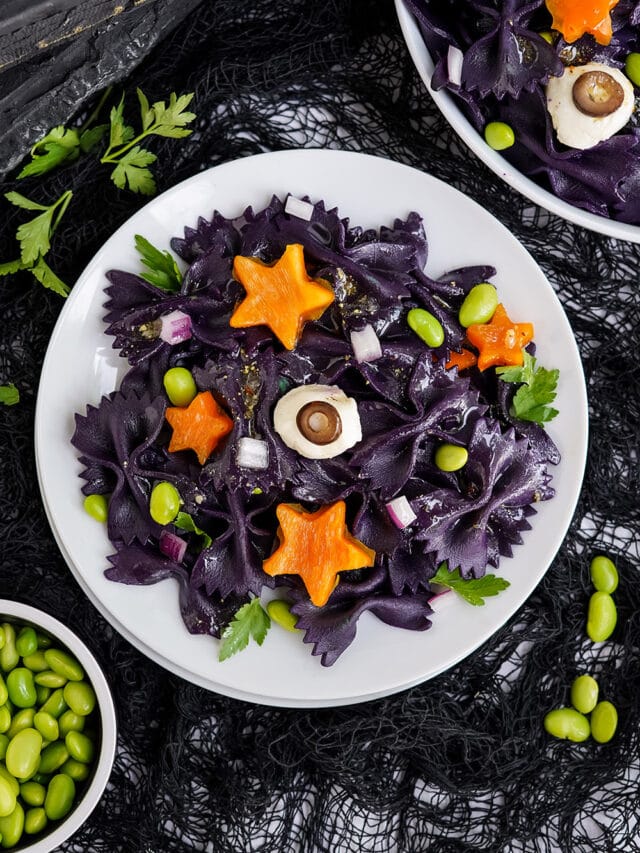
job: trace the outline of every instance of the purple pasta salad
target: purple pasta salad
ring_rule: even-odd
[[[114,346],[130,363],[119,388],[77,416],[72,443],[80,455],[86,510],[105,521],[113,548],[105,575],[116,583],[150,585],[170,577],[178,580],[181,614],[189,631],[218,637],[221,661],[243,648],[251,637],[261,644],[272,620],[294,630],[326,667],[333,664],[356,637],[358,617],[367,611],[393,627],[423,631],[431,627],[433,595],[489,581],[488,596],[509,584],[492,574],[522,541],[538,502],[554,496],[549,470],[561,458],[544,425],[557,413],[551,406],[559,373],[537,365],[532,326],[523,318],[511,319],[491,280],[496,271],[488,265],[446,270],[436,279],[424,273],[429,248],[420,215],[414,213],[378,231],[355,226],[322,203],[289,196],[230,220],[217,212],[170,242],[182,262],[138,236],[143,273],[113,269],[107,275],[105,321]]]
[[[518,170],[571,205],[601,216],[640,225],[640,207],[636,190],[640,181],[640,130],[637,106],[640,90],[640,4],[634,0],[506,0],[484,3],[477,0],[404,0],[405,6],[414,16],[435,66],[431,84],[436,91],[447,90],[475,129]]]

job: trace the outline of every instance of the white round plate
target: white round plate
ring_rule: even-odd
[[[414,17],[401,0],[394,0],[402,32],[410,54],[424,84],[437,106],[452,127],[465,143],[487,166],[510,186],[538,205],[570,222],[604,235],[640,244],[640,226],[629,224],[606,218],[579,208],[564,201],[526,176],[509,163],[499,152],[492,149],[468,120],[452,96],[444,89],[437,91],[432,88],[430,83],[434,69],[434,64],[425,44],[418,25]]]
[[[294,707],[319,707],[355,703],[387,695],[435,676],[465,657],[496,631],[529,596],[556,554],[570,522],[579,493],[585,462],[587,434],[587,403],[580,357],[568,322],[554,291],[529,254],[499,222],[468,198],[429,175],[395,162],[356,153],[327,150],[294,150],[259,155],[221,165],[185,181],[147,204],[108,240],[81,275],[61,313],[43,365],[35,422],[36,457],[41,490],[53,532],[70,568],[95,606],[125,637],[153,660],[188,680],[225,695],[271,705]],[[103,329],[105,272],[111,268],[140,271],[133,235],[141,233],[159,247],[168,247],[170,238],[216,209],[229,218],[240,215],[249,203],[257,210],[267,205],[274,193],[284,198],[288,192],[333,206],[354,225],[378,227],[416,210],[423,217],[430,248],[427,271],[436,276],[463,265],[488,264],[497,267],[496,286],[513,319],[534,322],[539,363],[561,369],[557,406],[561,412],[548,429],[564,457],[553,473],[556,498],[542,504],[514,558],[502,560],[500,573],[511,581],[509,589],[480,607],[472,607],[452,594],[437,599],[432,629],[422,633],[388,627],[367,612],[359,621],[356,640],[331,668],[324,668],[299,637],[273,626],[261,648],[252,642],[246,650],[222,663],[217,660],[218,642],[210,637],[189,635],[180,618],[176,581],[166,580],[154,586],[138,587],[109,582],[102,574],[113,551],[104,529],[83,511],[80,474],[82,467],[70,442],[74,429],[74,416],[115,388],[124,369]]]

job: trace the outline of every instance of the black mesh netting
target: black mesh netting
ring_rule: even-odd
[[[423,169],[471,195],[511,229],[547,273],[567,311],[582,354],[590,398],[591,431],[589,461],[577,514],[562,549],[534,594],[506,626],[459,666],[427,683],[384,700],[332,710],[277,710],[216,696],[172,676],[139,654],[98,615],[73,579],[55,545],[39,497],[33,451],[33,415],[40,368],[62,300],[21,274],[0,282],[0,382],[14,381],[23,393],[20,405],[0,410],[2,461],[0,594],[42,606],[77,630],[103,663],[116,699],[120,727],[115,765],[108,789],[88,823],[62,849],[69,851],[325,851],[331,853],[410,851],[631,851],[640,849],[638,824],[640,580],[637,564],[640,529],[638,426],[640,420],[638,246],[599,237],[533,207],[480,164],[455,137],[426,94],[405,48],[391,0],[217,0],[202,3],[162,40],[122,84],[130,100],[140,84],[153,101],[175,91],[195,91],[198,131],[186,140],[155,140],[160,191],[206,167],[265,150],[324,145],[379,154]],[[75,197],[52,246],[51,265],[64,279],[72,282],[103,242],[145,199],[116,190],[94,160],[84,158],[39,182],[6,180],[2,187],[53,199],[70,187]],[[568,700],[568,687],[579,668],[592,671],[621,714],[618,733],[608,746],[552,741],[541,729],[545,711]],[[618,627],[610,642],[594,646],[585,636],[589,557],[607,551],[619,566]],[[15,255],[14,233],[21,215],[3,202],[1,260]]]

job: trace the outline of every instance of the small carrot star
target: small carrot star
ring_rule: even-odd
[[[529,323],[514,324],[510,319],[503,305],[499,303],[490,323],[470,325],[467,329],[467,338],[479,351],[478,362],[478,368],[482,371],[491,366],[521,366],[524,360],[523,347],[533,339],[533,325]]]
[[[308,276],[304,261],[303,245],[290,243],[281,257],[274,265],[268,265],[252,257],[236,256],[234,260],[233,273],[246,290],[246,298],[236,307],[230,319],[230,325],[235,328],[243,328],[266,324],[287,349],[292,350],[295,346],[306,321],[318,319],[335,298],[329,283],[321,279],[314,280]]]
[[[279,504],[276,513],[280,526],[278,533],[280,544],[278,548],[263,564],[264,571],[271,576],[287,574],[298,574],[303,581],[313,604],[319,607],[325,605],[339,581],[338,572],[349,571],[374,565],[375,552],[352,536],[345,525],[345,501],[339,501],[311,513],[294,504]]]
[[[204,464],[222,438],[233,430],[233,421],[217,403],[210,391],[198,393],[188,407],[168,407],[165,414],[166,419],[174,429],[168,449],[171,452],[190,449],[196,452],[200,465]]]
[[[568,43],[572,43],[585,34],[591,34],[599,44],[607,45],[611,42],[612,34],[612,24],[610,12],[618,4],[619,0],[572,0],[546,0],[546,5],[553,18],[552,28],[560,32]]]

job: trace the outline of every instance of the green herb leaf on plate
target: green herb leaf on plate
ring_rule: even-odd
[[[10,384],[0,386],[0,403],[9,406],[15,405],[19,402],[20,398],[19,390],[17,388],[13,383],[8,383]]]
[[[535,422],[541,425],[553,419],[558,414],[558,410],[548,405],[556,399],[556,392],[559,376],[559,369],[550,370],[543,367],[537,367],[535,358],[525,352],[523,365],[519,367],[507,367],[497,368],[496,372],[503,381],[522,384],[514,396],[511,414],[519,419]]]
[[[485,598],[497,595],[502,591],[508,588],[510,584],[506,579],[498,577],[492,574],[487,574],[478,579],[474,578],[466,579],[461,577],[459,569],[449,571],[445,562],[439,566],[435,576],[430,579],[428,583],[436,583],[454,591],[470,604],[480,606],[485,604]]]
[[[182,275],[176,261],[169,251],[160,251],[141,235],[135,235],[135,245],[141,257],[142,262],[150,271],[142,273],[142,277],[150,283],[168,292],[179,292],[182,282]]]
[[[205,549],[211,546],[212,542],[212,538],[205,532],[198,527],[193,520],[190,514],[183,512],[179,512],[173,522],[173,523],[178,529],[198,535],[202,540],[202,548]]]
[[[257,597],[240,607],[229,624],[225,629],[222,635],[219,653],[219,660],[223,661],[246,648],[251,637],[261,646],[270,627],[271,621],[269,616],[260,603]]]

